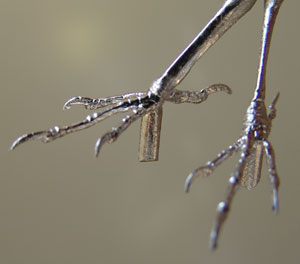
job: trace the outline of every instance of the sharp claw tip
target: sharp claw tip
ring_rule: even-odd
[[[14,143],[9,147],[9,151],[11,151],[15,149],[16,145]]]
[[[14,150],[15,148],[21,144],[21,140],[19,140],[23,137],[19,138],[14,141],[13,142],[10,147],[9,150],[10,151]]]
[[[211,230],[209,245],[210,250],[212,251],[216,250],[218,245],[217,246],[218,238],[218,232],[215,230],[213,230],[212,232]]]
[[[278,205],[272,205],[272,209],[275,213],[275,215],[278,215],[279,214],[279,210]]]
[[[101,138],[100,138],[96,141],[95,148],[95,157],[98,158],[100,152],[101,144]]]
[[[274,214],[278,215],[279,207],[278,193],[276,190],[273,195],[273,197],[272,210],[276,213]]]
[[[229,94],[232,94],[232,89],[228,87],[227,88],[226,92]]]
[[[215,251],[217,248],[217,239],[215,238],[211,238],[209,245],[209,247],[211,251]]]
[[[190,182],[186,182],[185,185],[184,189],[186,193],[188,193],[190,189]]]
[[[71,107],[67,104],[66,103],[63,107],[64,112],[65,110],[69,110],[70,108]]]
[[[192,172],[187,178],[185,182],[185,192],[189,192],[190,190],[191,185],[193,177],[194,177],[194,175]]]

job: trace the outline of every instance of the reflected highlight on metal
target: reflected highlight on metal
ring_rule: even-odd
[[[267,115],[267,110],[265,105],[266,81],[266,71],[269,52],[273,29],[277,15],[283,0],[265,0],[264,7],[264,18],[260,62],[258,70],[257,85],[255,91],[254,96],[246,113],[242,134],[235,144],[231,146],[219,154],[217,158],[209,162],[204,166],[197,169],[189,175],[186,181],[185,186],[186,191],[189,191],[191,184],[197,177],[208,176],[224,161],[237,151],[241,152],[240,158],[238,162],[237,167],[230,178],[228,188],[226,192],[224,200],[220,202],[217,211],[216,221],[213,226],[210,237],[210,248],[216,249],[220,231],[228,215],[233,198],[240,185],[251,189],[258,183],[261,173],[261,165],[263,157],[263,152],[266,154],[268,169],[273,192],[272,197],[272,208],[277,214],[279,209],[278,191],[279,185],[279,179],[276,167],[274,150],[271,144],[268,140],[272,125],[272,121],[276,116],[276,111],[275,106],[279,97],[279,93],[277,94],[269,108],[269,112]]]

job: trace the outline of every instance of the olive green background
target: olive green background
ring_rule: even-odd
[[[82,120],[89,113],[80,106],[62,112],[63,103],[72,96],[102,97],[147,90],[153,80],[161,75],[167,67],[196,35],[224,2],[223,0],[206,1],[138,0],[80,0],[40,1],[0,0],[0,55],[1,119],[0,236],[0,263],[12,264],[119,263],[296,263],[299,258],[299,183],[299,95],[299,19],[300,1],[285,1],[280,11],[273,38],[267,77],[267,104],[279,90],[281,95],[278,105],[278,115],[274,122],[270,139],[275,149],[278,170],[281,178],[280,195],[280,214],[276,217],[271,210],[271,190],[265,163],[260,184],[252,191],[240,189],[234,200],[232,209],[221,234],[219,249],[213,253],[208,250],[208,237],[215,215],[216,206],[223,197],[228,179],[236,164],[237,156],[224,163],[210,178],[200,179],[192,186],[191,193],[186,194],[183,189],[185,178],[191,171],[211,159],[239,137],[244,114],[252,97],[255,86],[264,2],[259,0],[251,11],[204,55],[179,88],[199,90],[213,83],[226,83],[234,90],[231,96],[221,93],[213,95],[201,105],[181,105],[165,104],[161,138],[160,161],[151,163],[139,163],[137,157],[139,134],[139,121],[135,123],[113,144],[104,146],[98,160],[94,157],[93,146],[97,138],[121,121],[122,116],[118,115],[83,132],[73,134],[49,144],[30,142],[9,153],[9,146],[14,139],[24,133]]]

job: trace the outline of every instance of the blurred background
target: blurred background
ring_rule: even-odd
[[[280,90],[281,96],[277,106],[278,111],[270,138],[275,148],[277,165],[281,180],[280,193],[280,214],[276,217],[271,210],[271,190],[265,163],[260,184],[252,191],[240,189],[234,200],[231,212],[222,231],[218,250],[213,253],[208,250],[208,239],[218,202],[223,198],[228,180],[237,163],[237,156],[227,161],[209,178],[199,179],[188,194],[184,193],[184,180],[190,172],[214,157],[239,137],[245,112],[253,95],[256,79],[263,12],[263,1],[259,1],[251,11],[205,54],[181,85],[180,89],[199,90],[213,83],[226,83],[234,90],[231,96],[221,93],[216,94],[200,105],[181,105],[165,104],[161,138],[160,158],[158,162],[138,163],[139,121],[135,123],[113,144],[104,146],[98,160],[94,156],[94,144],[97,138],[121,121],[120,115],[111,118],[83,132],[76,133],[46,145],[39,142],[28,142],[12,152],[8,151],[11,142],[21,134],[83,120],[88,113],[80,106],[62,112],[63,103],[72,96],[102,97],[147,90],[153,81],[160,76],[175,58],[198,33],[225,1],[221,0],[208,1],[140,0],[115,1],[109,0],[59,0],[43,1],[0,0],[0,46],[1,124],[0,231],[0,262],[12,264],[65,263],[243,263],[281,263],[288,260],[294,264],[299,257],[298,237],[300,233],[299,192],[299,90],[298,83],[299,59],[298,12],[300,1],[285,1],[280,11],[272,43],[267,79],[267,104]]]

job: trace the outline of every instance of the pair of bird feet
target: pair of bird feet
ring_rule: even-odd
[[[55,126],[51,129],[25,134],[15,140],[11,146],[12,150],[21,144],[30,140],[40,140],[47,143],[74,132],[86,129],[117,113],[127,113],[120,125],[108,132],[98,139],[95,145],[95,153],[97,157],[104,143],[112,143],[137,119],[142,118],[146,124],[145,128],[148,135],[154,135],[152,130],[160,130],[159,122],[148,125],[147,116],[155,112],[158,121],[161,117],[161,110],[165,101],[176,103],[200,103],[206,100],[210,94],[221,91],[231,94],[231,89],[225,84],[215,84],[199,91],[180,91],[175,88],[185,77],[203,54],[235,23],[252,8],[257,0],[227,0],[221,8],[205,27],[171,65],[162,76],[153,83],[149,90],[145,92],[124,94],[125,95],[96,99],[84,97],[74,97],[66,102],[63,109],[68,109],[74,105],[82,105],[87,109],[92,110],[101,109],[101,111],[93,113],[80,122],[62,127]],[[272,125],[272,121],[276,115],[275,105],[279,97],[279,93],[275,96],[268,114],[265,104],[265,73],[272,33],[276,17],[283,0],[264,0],[264,17],[261,52],[257,83],[254,96],[246,113],[241,135],[236,142],[223,151],[213,160],[193,171],[186,179],[185,189],[188,193],[192,183],[196,178],[209,176],[220,164],[235,153],[240,151],[240,157],[237,166],[229,180],[229,184],[223,201],[220,202],[217,208],[217,214],[210,238],[210,245],[212,249],[216,248],[220,230],[228,214],[234,196],[239,186],[243,186],[249,189],[255,188],[260,179],[263,156],[266,156],[273,193],[272,198],[273,202],[272,207],[274,211],[278,213],[278,195],[279,179],[276,167],[274,150],[268,139]],[[147,148],[158,148],[158,144],[151,143],[143,147]]]

